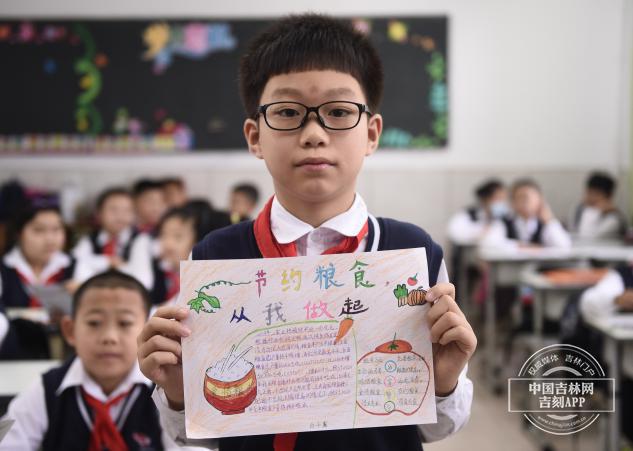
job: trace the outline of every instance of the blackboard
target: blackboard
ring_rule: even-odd
[[[179,152],[241,149],[245,147],[242,129],[244,115],[237,88],[237,72],[239,57],[251,38],[271,22],[262,20],[219,20],[213,19],[149,20],[0,21],[0,154],[59,153],[100,153]],[[354,25],[368,34],[380,53],[385,69],[385,93],[381,109],[385,122],[381,148],[441,148],[447,146],[449,118],[447,50],[448,20],[445,16],[350,19]]]

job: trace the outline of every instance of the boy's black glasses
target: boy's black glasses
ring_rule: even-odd
[[[303,127],[307,121],[309,113],[314,111],[321,126],[327,129],[336,130],[346,130],[351,129],[357,126],[363,113],[372,114],[369,110],[367,105],[349,101],[330,101],[314,107],[309,107],[298,102],[275,102],[259,106],[258,113],[264,116],[266,124],[273,130],[286,131],[295,130]]]

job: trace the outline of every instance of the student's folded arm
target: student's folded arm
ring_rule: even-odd
[[[506,229],[503,223],[499,220],[495,220],[484,234],[480,242],[480,248],[495,248],[514,249],[518,248],[518,241],[506,238]]]
[[[0,451],[29,450],[39,450],[48,426],[48,422],[44,390],[41,377],[30,386],[30,387],[23,392],[17,395],[10,403],[7,411],[2,420],[11,419],[15,421],[0,444]]]
[[[156,406],[159,413],[159,420],[164,433],[178,446],[190,446],[217,451],[219,450],[219,444],[217,439],[187,439],[185,429],[185,410],[177,411],[170,408],[164,392],[161,387],[156,387],[152,394],[152,398]]]
[[[84,236],[79,241],[72,251],[72,256],[77,260],[77,264],[88,268],[88,271],[94,274],[107,270],[110,264],[110,262],[107,256],[95,254],[93,251],[92,246],[88,237]]]
[[[557,219],[551,219],[545,226],[543,230],[543,245],[550,247],[558,247],[567,248],[571,247],[572,243],[571,237],[561,224]]]
[[[470,416],[473,394],[473,385],[471,380],[467,376],[468,364],[459,376],[457,385],[455,389],[450,395],[443,397],[435,396],[437,417],[437,423],[420,425],[418,427],[421,436],[422,442],[432,442],[440,440],[449,436],[457,432],[467,423]]]
[[[625,287],[622,279],[618,272],[614,270],[610,270],[596,285],[588,289],[581,295],[580,302],[580,311],[584,317],[603,316],[607,316],[615,313],[617,309],[615,303],[615,299],[625,291]]]
[[[464,211],[460,211],[453,216],[450,221],[448,227],[448,236],[453,243],[460,245],[476,244],[482,235],[484,228],[480,223],[471,220],[467,213]]]
[[[619,216],[616,213],[606,215],[602,221],[597,225],[595,232],[595,237],[599,239],[616,238],[620,235],[620,231],[621,225]]]

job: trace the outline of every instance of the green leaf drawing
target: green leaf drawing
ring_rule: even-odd
[[[218,309],[222,307],[218,298],[214,296],[209,296],[202,292],[198,292],[199,297],[208,302],[208,303],[212,308],[216,308]]]
[[[189,307],[190,305],[190,309],[196,311],[196,313],[200,313],[200,310],[204,308],[204,304],[203,303],[204,299],[203,299],[199,297],[189,300],[188,302]]]

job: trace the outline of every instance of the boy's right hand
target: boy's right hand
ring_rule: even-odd
[[[181,338],[189,336],[191,331],[180,322],[186,318],[189,310],[171,305],[158,308],[154,314],[147,322],[137,340],[139,364],[141,372],[157,385],[163,388],[170,407],[175,410],[184,410],[184,392],[183,387]]]

